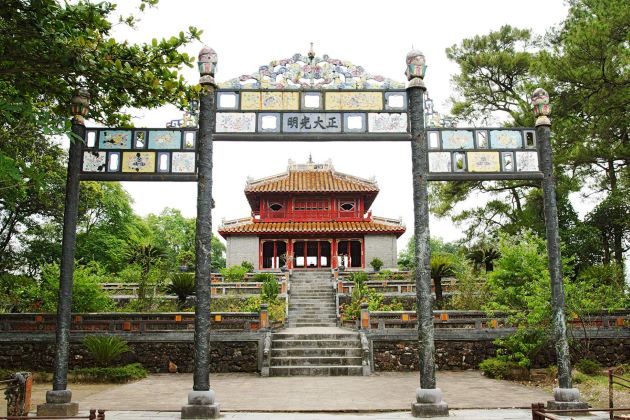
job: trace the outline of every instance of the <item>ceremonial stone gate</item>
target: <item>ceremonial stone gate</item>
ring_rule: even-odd
[[[78,407],[67,388],[67,378],[74,256],[80,180],[111,181],[196,181],[198,185],[196,238],[196,262],[195,357],[193,389],[188,396],[188,404],[182,408],[182,419],[219,416],[219,405],[209,384],[210,247],[212,231],[212,146],[214,141],[407,141],[411,144],[413,193],[420,380],[412,410],[416,417],[448,415],[448,408],[435,381],[434,340],[430,269],[428,187],[428,181],[450,181],[528,179],[542,180],[552,293],[553,321],[560,385],[554,392],[553,407],[576,408],[580,405],[578,391],[572,388],[565,322],[556,203],[550,144],[549,98],[544,90],[538,88],[532,96],[533,110],[538,119],[535,128],[434,128],[425,126],[425,56],[415,49],[405,57],[408,85],[368,73],[360,66],[326,56],[319,58],[311,51],[306,56],[298,54],[260,67],[258,72],[216,84],[214,78],[218,55],[208,47],[201,49],[198,65],[201,77],[199,128],[86,128],[83,119],[88,113],[89,96],[85,90],[79,90],[73,100],[73,137],[84,140],[71,142],[66,193],[59,303],[57,318],[55,370],[52,390],[47,392],[47,403],[37,407],[40,414],[76,413]]]

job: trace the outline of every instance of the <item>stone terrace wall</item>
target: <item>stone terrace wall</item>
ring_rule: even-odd
[[[143,337],[125,337],[132,351],[123,355],[118,362],[123,363],[139,362],[152,372],[167,372],[168,362],[171,361],[177,365],[179,372],[193,372],[194,355],[192,334],[180,333],[174,339],[172,334],[153,334]],[[52,371],[54,358],[54,336],[28,334],[14,337],[10,339],[4,335],[0,338],[0,368],[13,370],[18,369],[46,371]],[[240,338],[234,334],[222,337],[213,337],[211,343],[210,372],[257,372],[259,368],[259,344],[263,334],[256,333],[242,334]],[[90,357],[81,342],[81,338],[75,336],[71,340],[71,348],[69,362],[70,368],[94,366]]]
[[[468,340],[460,338],[452,340],[440,339],[436,331],[436,362],[440,370],[457,370],[476,369],[481,361],[487,358],[495,356],[497,350],[492,341],[502,335],[498,330],[495,337],[479,335]],[[372,333],[368,335],[372,346],[373,366],[375,371],[419,371],[418,360],[418,345],[414,330],[412,332],[389,337]],[[602,334],[594,333],[590,343],[590,358],[597,360],[604,366],[612,366],[624,363],[630,363],[630,332],[626,330]],[[555,350],[551,346],[541,351],[533,361],[534,368],[546,367],[555,363]],[[583,339],[578,339],[579,347],[583,349],[587,342]],[[579,355],[575,350],[573,356]]]

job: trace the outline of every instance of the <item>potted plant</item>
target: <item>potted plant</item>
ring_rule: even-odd
[[[339,263],[338,268],[339,272],[341,272],[345,271],[345,263],[344,254],[339,254],[340,259],[341,257],[341,262]]]
[[[289,270],[288,266],[288,262],[290,259],[291,258],[289,254],[287,253],[280,255],[280,260],[281,264],[282,264],[280,268],[281,272],[288,272]]]
[[[378,258],[373,258],[373,259],[370,263],[371,266],[375,272],[379,272],[381,268],[384,264],[383,261]]]

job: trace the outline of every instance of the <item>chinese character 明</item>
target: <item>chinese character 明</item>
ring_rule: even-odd
[[[298,127],[298,117],[289,117],[287,122],[289,128],[293,128],[297,129]]]
[[[317,119],[314,122],[314,127],[312,128],[318,128],[318,127],[325,130],[326,128],[323,123],[325,122],[318,116],[317,115]]]
[[[337,121],[336,122],[336,117],[329,117],[328,119],[328,123],[327,128],[338,128]]]
[[[311,129],[311,127],[310,118],[306,116],[303,116],[300,122],[300,129]]]

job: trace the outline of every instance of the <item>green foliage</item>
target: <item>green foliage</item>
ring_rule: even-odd
[[[436,303],[438,308],[442,308],[444,305],[442,286],[442,278],[447,277],[454,276],[456,271],[457,263],[457,257],[453,254],[442,252],[436,252],[431,254],[430,263],[430,269],[431,277],[434,281],[434,285],[436,298]]]
[[[103,336],[92,335],[85,337],[83,343],[84,345],[99,367],[106,367],[111,365],[114,360],[124,353],[130,351],[127,342],[116,336]]]
[[[75,368],[69,371],[69,380],[74,383],[125,383],[136,380],[142,379],[148,376],[148,372],[140,363],[135,363],[122,366],[110,367]]]
[[[504,360],[497,358],[489,358],[482,361],[479,365],[479,369],[482,371],[484,375],[490,378],[503,379],[515,379],[512,371],[520,371],[521,367],[517,364],[513,362]]]
[[[581,372],[577,371],[578,372],[572,372],[572,380],[574,384],[582,384],[588,382],[589,378],[589,376]]]
[[[588,375],[597,375],[602,373],[602,367],[600,363],[594,360],[588,359],[581,359],[576,363],[575,368],[582,373]]]
[[[221,269],[220,271],[225,281],[232,282],[241,282],[244,280],[245,276],[248,272],[248,268],[241,266],[232,266],[225,268]]]
[[[0,313],[27,312],[30,308],[32,291],[37,289],[37,281],[31,277],[27,276],[4,273],[0,275]]]
[[[263,276],[265,276],[261,290],[263,301],[270,303],[276,300],[278,296],[280,291],[280,287],[279,283],[274,275],[270,273],[264,273]],[[261,281],[256,279],[260,274],[258,274],[254,277],[255,281]]]
[[[85,266],[75,265],[72,302],[72,312],[101,312],[106,311],[112,308],[114,304],[110,297],[102,290],[101,283],[108,279],[102,268],[96,262],[91,262]],[[39,284],[29,289],[27,293],[30,304],[29,310],[35,311],[52,312],[56,312],[59,288],[59,277],[60,279],[59,266],[56,264],[48,264],[42,268],[42,278]]]
[[[370,266],[372,267],[374,271],[378,272],[384,264],[383,261],[378,258],[373,258],[371,262],[370,261]]]
[[[167,293],[176,295],[178,298],[180,308],[185,305],[187,297],[195,294],[195,273],[179,272],[181,273],[173,273],[170,278],[170,284],[167,285],[166,289]]]
[[[261,303],[268,303],[268,308],[269,320],[276,322],[283,322],[285,318],[285,301],[280,299],[275,299],[271,301],[263,301],[263,296],[252,296],[248,298],[236,297],[231,296],[229,297],[215,298],[211,300],[211,312],[259,312]]]
[[[241,267],[245,268],[247,271],[245,272],[249,273],[254,272],[255,269],[253,264],[251,262],[247,261],[242,261],[241,263]]]
[[[467,260],[461,260],[457,267],[455,275],[457,279],[453,296],[451,300],[452,309],[459,310],[482,310],[483,308],[491,298],[485,273],[476,272]]]

